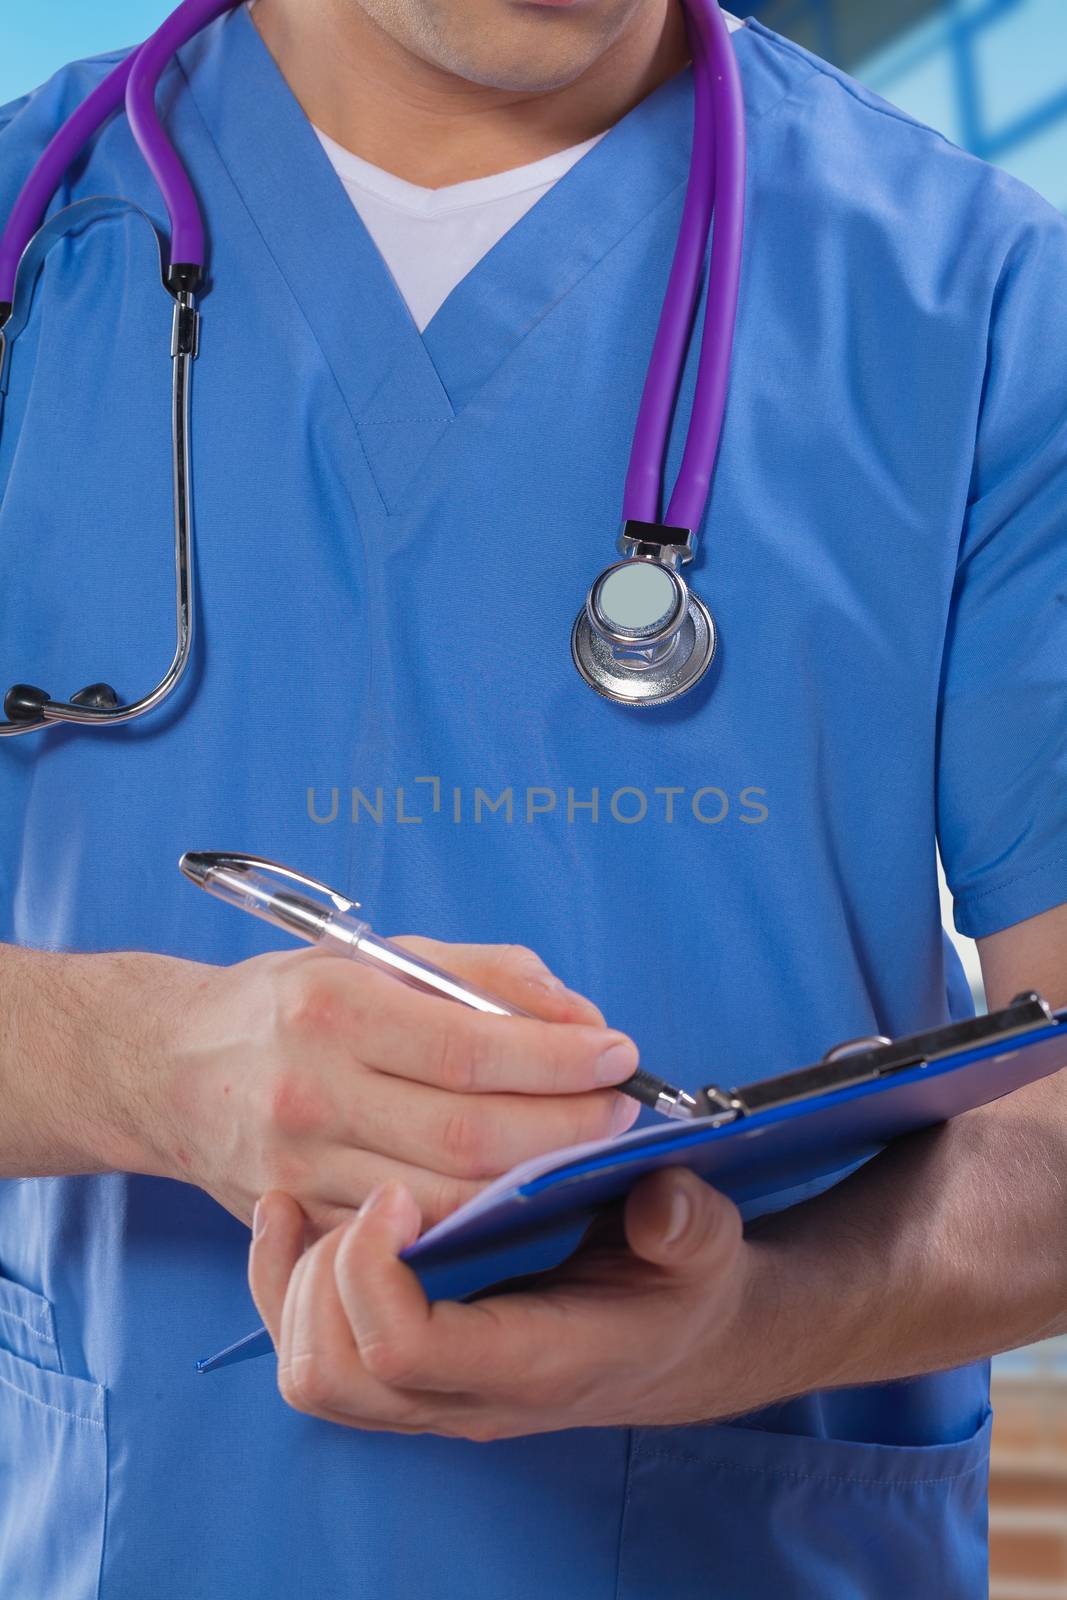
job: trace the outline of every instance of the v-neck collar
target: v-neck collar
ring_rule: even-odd
[[[195,104],[236,190],[324,354],[357,427],[415,416],[441,428],[460,411],[507,355],[630,230],[685,184],[692,130],[692,79],[688,68],[654,91],[615,126],[533,206],[457,285],[420,336],[390,273],[307,119],[243,6],[216,22],[181,52],[181,64]],[[748,26],[732,34],[748,96],[746,65],[755,41]],[[766,107],[752,103],[749,115]]]
[[[657,89],[622,119],[504,234],[450,293],[422,333],[425,345],[457,411],[461,410],[508,354],[604,257],[617,242],[686,181],[692,128],[692,83],[688,68]]]
[[[276,66],[243,4],[210,26],[180,52],[180,61],[193,99],[225,169],[265,246],[323,352],[356,422],[389,369],[403,353],[416,353],[419,334],[384,262],[319,143],[313,127]],[[218,208],[225,227],[225,208]]]

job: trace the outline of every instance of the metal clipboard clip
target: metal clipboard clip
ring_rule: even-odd
[[[693,1118],[712,1118],[723,1125],[750,1115],[823,1094],[877,1080],[909,1068],[921,1067],[965,1050],[1008,1041],[1057,1020],[1047,1001],[1034,990],[1018,994],[1007,1007],[992,1013],[892,1040],[883,1035],[865,1036],[835,1045],[817,1063],[742,1087],[725,1089],[712,1083],[697,1092]]]

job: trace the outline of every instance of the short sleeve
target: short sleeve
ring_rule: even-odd
[[[938,722],[937,779],[938,836],[958,931],[979,938],[1067,902],[1067,220],[1023,190],[1028,214],[1003,262],[991,310],[986,367],[968,504],[945,643]]]

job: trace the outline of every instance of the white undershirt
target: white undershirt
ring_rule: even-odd
[[[516,169],[436,189],[415,185],[367,162],[347,150],[316,128],[317,136],[391,274],[421,333],[452,290],[499,240],[603,135]],[[731,32],[744,24],[724,13]]]
[[[512,226],[542,197],[563,174],[597,143],[601,135],[533,163],[487,177],[433,189],[415,185],[362,160],[316,129],[319,138],[421,332],[451,291]]]

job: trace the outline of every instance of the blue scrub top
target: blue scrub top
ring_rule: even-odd
[[[743,1081],[804,1062],[844,1037],[934,1025],[971,1003],[939,921],[934,839],[939,838],[961,930],[979,937],[1067,900],[1064,530],[1067,489],[1067,223],[1038,198],[757,23],[733,35],[747,102],[751,160],[743,288],[725,433],[694,581],[720,620],[722,651],[709,683],[676,706],[633,712],[596,698],[570,664],[568,633],[591,577],[611,558],[631,431],[679,220],[691,132],[691,76],[683,72],[625,118],[462,280],[421,337],[308,124],[243,10],[210,28],[167,76],[160,103],[204,204],[212,248],[192,425],[202,622],[194,668],[176,700],[152,719],[100,735],[64,731],[0,745],[0,937],[45,949],[143,948],[230,963],[285,941],[196,893],[175,870],[183,848],[240,848],[275,856],[359,895],[382,930],[533,945],[679,1082]],[[270,1358],[200,1379],[192,1362],[256,1323],[244,1279],[248,1231],[202,1192],[170,1181],[118,1174],[0,1184],[0,1593],[24,1600],[410,1600],[660,1600],[983,1596],[988,1408],[986,1368],[798,1400],[732,1426],[577,1431],[485,1445],[348,1431],[286,1409]],[[14,359],[0,450],[0,683],[20,678],[66,691],[105,676],[130,698],[152,683],[171,652],[168,310],[144,229],[108,221],[52,254]],[[53,128],[108,66],[77,64],[0,115],[0,211]],[[121,193],[163,217],[124,120],[114,120],[68,180],[70,195]],[[668,468],[677,471],[694,372],[690,362]]]

